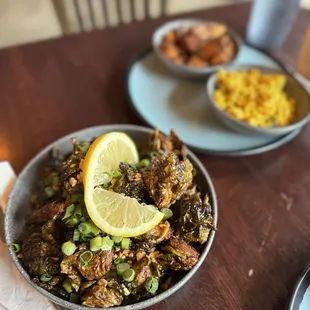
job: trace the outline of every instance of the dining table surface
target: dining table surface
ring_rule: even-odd
[[[154,310],[177,309],[210,309],[283,310],[299,275],[310,262],[310,125],[306,127],[294,140],[278,149],[254,156],[232,158],[197,154],[211,176],[218,197],[219,213],[218,227],[213,245],[205,261],[191,280],[172,296],[148,309]],[[177,16],[155,18],[88,32],[84,32],[47,41],[4,49],[0,51],[0,160],[8,160],[18,174],[35,154],[56,139],[76,130],[96,125],[120,123],[144,124],[131,109],[126,89],[126,75],[129,65],[136,56],[151,45],[151,36],[157,26]],[[224,22],[244,38],[250,10],[249,2],[214,8],[181,15],[183,17],[194,17]],[[271,51],[274,56],[292,67],[296,66],[298,54],[310,20],[310,11],[301,10],[286,42],[282,47]]]

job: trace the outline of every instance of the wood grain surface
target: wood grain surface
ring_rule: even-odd
[[[308,126],[295,140],[280,149],[252,157],[234,158],[199,156],[211,175],[219,198],[219,216],[218,231],[211,252],[196,275],[180,291],[151,309],[210,309],[283,310],[296,278],[310,260],[310,127]],[[54,140],[73,131],[93,125],[115,123],[142,123],[131,110],[125,90],[126,72],[131,60],[150,45],[151,35],[155,28],[167,19],[161,18],[108,29],[0,51],[0,160],[9,160],[17,172],[41,149]],[[184,15],[222,21],[244,36],[250,6],[246,3]],[[310,11],[301,11],[288,40],[282,48],[273,53],[284,61],[294,67],[310,18]]]

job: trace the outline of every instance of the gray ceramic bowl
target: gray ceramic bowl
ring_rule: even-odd
[[[231,128],[244,133],[254,133],[259,135],[278,136],[283,136],[296,130],[306,125],[310,118],[310,98],[306,90],[296,78],[289,74],[283,71],[264,67],[254,66],[236,66],[227,70],[228,71],[243,71],[255,68],[258,69],[264,73],[272,74],[282,74],[286,76],[287,80],[284,90],[288,95],[296,100],[296,119],[294,123],[288,126],[266,128],[260,127],[256,127],[241,121],[231,116],[219,108],[217,106],[213,98],[213,94],[217,84],[216,72],[210,76],[206,84],[206,91],[209,103],[210,103],[215,113],[221,121]]]
[[[5,218],[5,236],[7,244],[13,243],[20,239],[24,228],[26,215],[30,212],[30,207],[28,203],[31,193],[35,192],[36,184],[40,174],[41,169],[49,162],[51,150],[55,147],[65,154],[70,152],[73,148],[69,138],[75,137],[79,140],[90,140],[107,132],[118,131],[126,133],[137,143],[138,147],[146,146],[153,130],[145,127],[130,125],[108,125],[94,127],[78,131],[64,137],[56,141],[44,149],[30,161],[20,174],[8,200]],[[105,309],[132,310],[143,309],[151,306],[163,300],[175,292],[189,280],[198,269],[206,257],[211,247],[215,233],[212,231],[207,242],[204,246],[198,262],[189,272],[179,274],[174,280],[173,286],[166,291],[154,297],[144,301],[124,306],[114,307]],[[209,175],[206,171],[202,164],[192,152],[189,152],[189,158],[196,170],[195,180],[199,186],[202,193],[209,192],[215,224],[217,223],[218,213],[216,195]],[[23,265],[13,252],[10,249],[10,254],[16,266],[20,272],[29,283],[42,294],[55,303],[67,309],[88,310],[91,308],[74,304],[57,297],[46,291],[33,283]],[[102,308],[92,308],[96,310]]]
[[[236,47],[236,55],[232,61],[220,66],[210,66],[202,68],[197,68],[185,65],[178,65],[173,62],[165,57],[160,49],[160,45],[165,34],[173,29],[177,29],[183,26],[191,27],[203,23],[210,22],[210,21],[198,19],[179,19],[166,23],[155,30],[152,38],[152,42],[153,48],[158,57],[163,64],[170,70],[180,76],[187,78],[203,78],[215,71],[221,68],[231,65],[238,55],[242,41],[240,37],[229,28],[227,32],[229,36],[233,39]]]

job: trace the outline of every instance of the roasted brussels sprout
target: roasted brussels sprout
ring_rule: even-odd
[[[193,166],[187,158],[183,161],[179,160],[176,154],[172,153],[167,155],[163,155],[152,158],[151,165],[142,171],[143,179],[146,186],[151,197],[159,208],[168,207],[172,204],[179,198],[180,198],[192,181],[193,179]]]

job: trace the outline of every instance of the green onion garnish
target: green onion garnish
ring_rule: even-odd
[[[114,244],[113,240],[109,238],[111,237],[107,236],[103,238],[102,239],[102,243],[101,250],[106,251],[111,250]]]
[[[156,278],[152,277],[148,277],[145,283],[145,287],[148,292],[152,294],[155,294],[158,288],[158,280]]]
[[[81,287],[80,288],[82,291],[86,289],[87,288],[88,288],[94,284],[95,282],[96,284],[96,280],[91,280],[93,281],[90,281],[82,283]]]
[[[138,164],[138,168],[148,167],[150,164],[151,163],[149,159],[145,158],[146,159],[142,159]]]
[[[90,262],[93,257],[93,253],[92,252],[87,250],[80,254],[79,258],[82,265],[83,266],[87,266],[89,262]]]
[[[62,285],[66,292],[70,294],[73,290],[70,279],[66,279],[63,283]]]
[[[9,246],[12,251],[16,254],[19,254],[21,250],[21,246],[19,244],[15,243],[14,243]]]
[[[136,273],[135,272],[133,269],[128,269],[124,272],[123,277],[123,279],[128,282],[132,282],[135,278]]]
[[[123,238],[121,242],[121,248],[124,249],[129,249],[130,247],[130,239],[128,238]]]
[[[64,217],[62,219],[64,220],[72,216],[74,212],[75,206],[76,205],[72,204],[70,205],[66,208]]]
[[[101,249],[102,245],[102,238],[99,236],[96,237],[91,239],[90,242],[90,250],[93,251],[97,251]]]
[[[53,277],[48,274],[42,274],[40,278],[40,281],[45,282],[49,282],[52,278]]]
[[[126,270],[130,269],[130,265],[127,263],[121,263],[117,265],[116,268],[117,274],[121,276],[125,273]]]
[[[124,258],[118,258],[114,260],[114,265],[119,265],[117,264],[124,263],[126,260]]]
[[[113,170],[112,170],[108,172],[105,173],[113,177],[114,178],[120,178],[122,176],[121,172],[117,169]]]
[[[151,158],[156,157],[160,155],[158,152],[152,151],[154,152],[150,152],[149,155]]]
[[[82,213],[82,206],[79,204],[78,204],[75,209],[74,213],[74,217],[81,218],[83,214]]]
[[[44,190],[46,194],[49,198],[53,197],[55,193],[52,187],[50,186],[46,186]]]
[[[52,179],[52,185],[56,187],[57,186],[59,185],[59,177],[58,176],[54,176]]]
[[[79,303],[80,295],[77,293],[71,293],[69,297],[69,300],[70,302],[78,304]]]
[[[80,232],[81,233],[86,235],[90,233],[91,231],[91,225],[89,223],[85,222],[81,223],[80,223],[78,227],[78,229]]]
[[[112,238],[115,244],[120,244],[123,239],[123,237],[113,236]]]
[[[93,237],[94,236],[90,234],[86,235],[82,234],[80,236],[80,241],[84,241],[85,242],[90,241]]]
[[[89,226],[90,224],[91,229],[91,233],[95,236],[99,234],[100,230],[91,220],[89,221],[88,222]]]
[[[80,240],[80,231],[77,229],[75,229],[73,235],[73,241],[77,241],[76,242]]]
[[[77,247],[76,246],[73,242],[69,241],[68,241],[62,244],[62,253],[68,256],[73,254],[75,251]]]
[[[82,221],[88,221],[90,218],[86,209],[87,208],[83,208],[82,210],[83,216],[81,217],[85,220]]]
[[[79,224],[80,223],[79,219],[75,217],[72,217],[68,219],[65,223],[68,225],[73,227]]]
[[[109,182],[101,185],[103,186],[101,187],[105,188],[109,188],[111,186],[111,182]]]
[[[164,214],[163,220],[166,220],[172,217],[173,215],[173,213],[171,209],[169,208],[161,208],[160,211],[161,212]]]
[[[77,203],[81,203],[84,204],[84,194],[79,193],[75,193],[77,194],[73,194],[70,198],[70,201]]]

